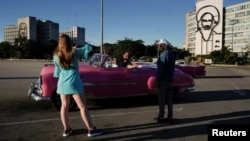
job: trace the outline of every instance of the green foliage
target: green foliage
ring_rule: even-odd
[[[0,43],[0,58],[14,58],[23,59],[21,58],[28,59],[51,59],[52,57],[53,50],[55,49],[57,45],[57,41],[52,40],[48,43],[36,43],[36,42],[32,40],[28,40],[25,38],[16,38],[14,44],[14,45],[9,44],[11,43],[5,42]]]
[[[118,40],[117,43],[113,44],[105,43],[103,46],[103,50],[107,53],[118,59],[121,59],[123,55],[126,51],[130,51],[133,55],[133,59],[138,60],[140,57],[145,56],[149,59],[147,60],[152,60],[152,58],[156,58],[158,55],[158,47],[156,46],[157,40],[154,45],[149,45],[145,46],[143,41],[141,40],[134,40],[127,38],[123,39],[125,40]],[[190,56],[190,54],[189,52],[182,49],[177,49],[179,48],[173,47],[171,44],[169,45],[174,54],[176,55],[177,59],[182,59],[186,56]],[[94,50],[97,52],[100,52],[99,48],[98,50]]]
[[[215,64],[219,63],[234,64],[237,60],[237,54],[230,51],[230,49],[226,46],[224,47],[221,48],[223,49],[216,51],[214,51],[210,53],[210,57],[213,61],[213,63],[217,63]]]
[[[37,59],[52,59],[53,52],[57,45],[57,41],[52,40],[48,43],[37,43],[31,40],[27,40],[26,38],[16,38],[13,46],[7,42],[0,42],[0,58],[14,58]],[[135,40],[126,38],[122,40],[118,40],[115,44],[105,43],[103,46],[103,53],[106,53],[118,59],[121,58],[126,51],[130,51],[133,55],[133,59],[137,60],[144,55],[148,60],[152,60],[152,58],[157,58],[159,53],[158,47],[156,45],[157,39],[154,44],[145,46],[143,40]],[[227,47],[222,47],[222,50],[213,51],[208,55],[198,55],[195,57],[191,57],[191,54],[187,51],[183,49],[180,49],[171,45],[171,42],[169,45],[171,50],[172,50],[176,57],[176,59],[183,59],[187,61],[200,61],[204,62],[204,59],[207,58],[212,59],[213,63],[220,63],[233,64],[239,60],[236,53],[231,52],[231,50]],[[245,60],[249,60],[250,44],[248,44],[244,49],[244,56],[240,59]],[[90,57],[94,53],[100,53],[100,46],[96,46],[92,45],[94,49],[89,53]]]
[[[0,58],[12,58],[13,56],[13,52],[15,52],[15,51],[14,47],[10,47],[12,46],[7,42],[4,42],[0,43]]]
[[[50,59],[52,58],[53,52],[57,45],[57,41],[52,40],[48,43],[43,43],[37,42],[37,43],[31,40],[27,40],[26,38],[16,38],[15,41],[14,45],[9,44],[8,42],[4,42],[0,43],[0,58],[15,58],[36,59]],[[103,53],[106,53],[116,58],[121,58],[126,51],[130,51],[133,55],[133,59],[138,60],[140,57],[145,56],[151,61],[153,57],[154,58],[158,57],[158,48],[156,45],[157,39],[154,44],[145,46],[143,40],[135,40],[127,38],[126,38],[122,40],[119,40],[114,44],[107,43],[103,44]],[[191,56],[189,52],[182,49],[177,49],[179,48],[174,47],[170,44],[169,46],[176,56],[176,59],[183,59],[187,56]],[[93,53],[100,53],[100,46],[96,46],[92,45],[93,46],[93,50],[89,53],[90,57]]]
[[[145,47],[143,43],[145,43],[141,40],[135,40],[135,41],[131,39],[126,38],[123,40],[118,40],[118,42],[113,46],[114,48],[112,49],[113,53],[113,56],[116,58],[121,58],[123,54],[127,51],[131,52],[134,59],[138,59],[141,55],[145,54]]]

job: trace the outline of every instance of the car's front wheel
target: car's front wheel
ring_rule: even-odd
[[[61,102],[60,95],[56,93],[55,92],[52,96],[52,103],[53,107],[59,111],[60,111],[61,107]],[[71,95],[70,100],[69,112],[70,111],[75,111],[77,107],[76,103]]]

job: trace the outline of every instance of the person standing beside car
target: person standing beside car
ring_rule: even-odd
[[[69,110],[70,100],[71,96],[72,96],[80,110],[80,112],[82,119],[86,126],[88,130],[88,132],[87,136],[90,137],[100,135],[102,134],[102,131],[93,126],[87,107],[86,99],[84,94],[84,90],[82,84],[82,82],[78,68],[78,63],[79,57],[84,57],[82,58],[87,59],[88,55],[92,48],[91,46],[87,44],[83,47],[81,48],[77,48],[73,47],[72,41],[68,35],[61,35],[58,42],[58,45],[54,52],[53,59],[55,65],[54,76],[54,77],[58,78],[57,89],[56,93],[60,95],[61,103],[61,107],[60,114],[62,123],[64,128],[63,137],[65,137],[69,136],[72,132],[73,131],[70,126],[69,121]]]
[[[172,85],[174,73],[175,63],[175,57],[171,50],[170,50],[168,45],[169,45],[168,41],[165,39],[160,39],[158,43],[157,44],[158,46],[161,50],[159,57],[157,61],[157,71],[156,76],[158,91],[158,96],[159,112],[157,120],[158,123],[163,123],[168,122],[172,124],[173,122],[173,109],[172,90]],[[164,118],[165,114],[165,105],[167,99],[168,113],[167,118]]]

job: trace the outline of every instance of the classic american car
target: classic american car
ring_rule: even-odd
[[[122,67],[118,67],[114,63],[112,57],[96,53],[89,58],[87,62],[83,63],[79,63],[79,68],[80,74],[82,78],[82,84],[87,98],[105,98],[124,97],[146,95],[153,94],[157,94],[156,80],[155,79],[156,69],[142,66],[137,68],[131,69],[126,68]],[[53,77],[54,68],[54,64],[45,64],[41,71],[37,82],[32,82],[29,88],[28,92],[28,96],[36,101],[49,100],[51,101],[55,108],[60,109],[61,103],[60,98],[58,94],[56,94],[57,84],[58,79]],[[191,75],[184,73],[179,69],[175,69],[174,73],[173,90],[174,95],[178,95],[195,89],[195,85],[193,77]],[[77,107],[75,103],[72,98],[72,101],[70,107],[71,110]]]
[[[206,66],[202,64],[195,64],[197,63],[193,64],[192,63],[190,64],[186,64],[184,60],[176,60],[175,64],[175,68],[176,68],[184,72],[185,73],[192,75],[194,78],[203,77],[207,76],[206,75]],[[139,65],[140,66],[146,67],[146,66],[148,67],[157,69],[157,67],[156,62],[136,62],[135,64]]]
[[[191,75],[195,78],[201,77],[205,77],[206,73],[206,69],[205,71],[206,66],[204,65],[197,65],[193,64],[195,65],[189,64],[177,64],[176,63],[175,68],[182,70],[183,72]]]

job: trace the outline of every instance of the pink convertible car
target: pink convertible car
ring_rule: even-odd
[[[121,67],[117,67],[117,65],[113,64],[112,58],[109,56],[101,55],[97,53],[92,55],[86,63],[80,63],[79,68],[80,74],[82,78],[82,84],[86,93],[88,98],[105,98],[124,97],[144,95],[157,94],[156,82],[155,78],[156,70],[155,68],[145,67],[142,66],[134,69],[129,69]],[[54,68],[54,64],[47,64],[41,69],[40,76],[37,82],[33,82],[29,88],[28,96],[36,101],[46,100],[50,100],[57,109],[60,109],[61,103],[60,98],[58,94],[56,94],[57,82],[57,78],[53,77]],[[195,89],[195,85],[193,77],[191,75],[184,73],[178,69],[175,68],[173,85],[174,95],[181,94]],[[71,109],[77,108],[73,100],[70,105]]]

